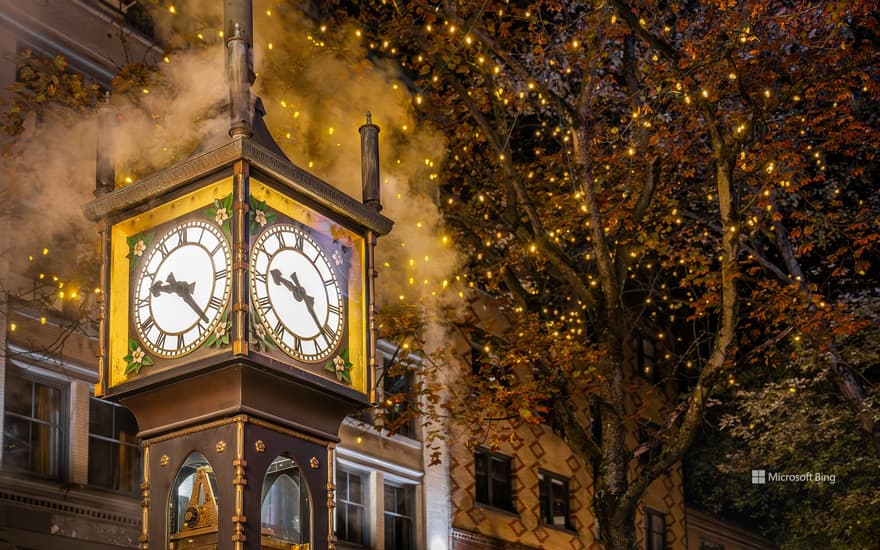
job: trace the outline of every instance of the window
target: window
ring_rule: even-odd
[[[415,511],[414,506],[414,487],[410,485],[404,485],[400,486],[386,483],[384,487],[384,526],[385,550],[408,550],[415,549],[414,522]]]
[[[666,550],[666,545],[665,514],[656,511],[649,508],[646,511],[645,521],[646,527],[646,550]]]
[[[412,403],[414,382],[413,381],[414,373],[405,365],[393,365],[387,358],[384,362],[383,388],[385,399],[385,426],[396,433],[412,438],[416,437],[416,420],[413,412],[415,408]],[[403,369],[403,373],[397,374]]]
[[[8,366],[6,377],[3,449],[3,460],[4,468],[28,472],[49,478],[57,479],[61,478],[64,459],[66,414],[65,413],[65,393],[62,386],[36,377],[22,370]]]
[[[511,458],[506,456],[492,453],[479,449],[475,454],[476,502],[509,511],[514,511],[513,504]]]
[[[336,518],[337,524],[336,528],[338,540],[364,546],[369,545],[368,532],[367,509],[367,480],[366,475],[349,471],[337,469],[337,499]]]
[[[569,486],[569,479],[547,472],[539,471],[539,494],[541,519],[543,523],[566,529],[573,530],[570,511]]]
[[[136,435],[138,430],[135,418],[127,409],[116,404],[92,397],[90,401],[89,432],[89,463],[88,476],[89,484],[128,493],[136,493],[139,488],[141,465],[141,451]]]

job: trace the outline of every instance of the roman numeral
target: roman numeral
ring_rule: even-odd
[[[168,255],[169,251],[167,247],[167,241],[161,241],[158,246],[158,250],[163,258]]]
[[[286,244],[284,237],[284,233],[279,231],[275,235],[277,240],[279,244],[279,248],[283,248],[287,245]]]
[[[222,246],[222,241],[218,241],[217,245],[214,248],[211,252],[211,256],[213,256],[217,254],[217,252],[221,250]]]
[[[256,281],[259,283],[266,284],[267,282],[267,277],[266,273],[260,272],[259,272],[255,274]]]
[[[341,317],[341,308],[335,305],[330,304],[329,303],[327,307],[328,311],[328,314],[334,314]]]
[[[187,228],[181,228],[178,230],[178,234],[179,244],[181,245],[186,244],[188,241],[188,235]]]
[[[271,300],[267,295],[266,297],[262,297],[257,300],[257,307],[264,313],[270,310],[272,305]]]
[[[298,353],[302,353],[302,341],[299,337],[295,336],[294,337],[294,350]]]
[[[215,274],[215,280],[218,280],[226,278],[228,273],[226,269],[221,269],[223,270],[218,270]]]
[[[137,298],[136,302],[135,303],[135,309],[139,309],[144,308],[149,306],[150,301],[149,296],[141,298]]]
[[[295,240],[294,247],[299,250],[302,250],[304,245],[304,236],[303,234],[298,232],[299,233],[295,233]]]
[[[215,296],[211,296],[208,306],[208,307],[213,308],[219,311],[223,307],[223,303],[221,299]]]
[[[283,338],[283,337],[285,330],[283,323],[279,320],[275,326],[272,330],[272,332],[278,336],[279,338]]]
[[[334,330],[328,325],[323,325],[321,328],[321,333],[325,338],[329,344],[335,340],[336,334]]]
[[[141,324],[141,329],[143,333],[147,333],[154,324],[154,321],[152,317],[147,317]]]
[[[185,345],[184,334],[180,333],[182,334],[178,334],[177,339],[177,349],[183,349]]]
[[[164,332],[160,332],[156,340],[156,346],[160,348],[165,349],[165,345],[166,335]]]

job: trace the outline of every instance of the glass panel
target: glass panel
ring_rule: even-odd
[[[114,456],[114,449],[115,445],[111,442],[94,438],[90,438],[89,443],[89,452],[88,479],[90,484],[113,488],[113,480],[116,467]]]
[[[90,405],[89,430],[91,434],[102,435],[100,436],[111,438],[113,437],[113,409],[115,408],[112,404],[93,398],[91,398]]]
[[[479,452],[475,454],[476,501],[485,504],[491,504],[489,497],[488,468],[488,455]]]
[[[124,407],[92,397],[90,402],[89,473],[89,484],[115,490],[131,493],[138,491],[141,471],[140,446],[136,436],[138,429],[133,415]]]
[[[410,486],[402,486],[384,485],[385,512],[384,516],[385,530],[385,550],[408,550],[414,547],[413,524],[414,488]]]
[[[305,544],[311,542],[311,528],[310,524],[311,506],[305,481],[297,464],[289,458],[277,457],[270,465],[264,478],[261,511],[261,529],[264,547],[277,548],[279,543]]]
[[[57,425],[60,423],[61,405],[61,391],[57,388],[34,383],[34,418],[49,423]]]
[[[136,436],[138,432],[138,426],[133,414],[125,408],[120,406],[115,406],[114,411],[115,415],[114,420],[114,437],[121,441],[136,441]]]
[[[215,542],[219,502],[216,497],[217,482],[212,466],[201,453],[191,453],[181,468],[175,481],[169,502],[169,524],[173,542],[179,538],[187,538],[196,533],[202,534],[213,533]],[[176,548],[176,541],[171,545]]]
[[[5,411],[28,417],[32,416],[33,388],[33,383],[30,381],[15,375],[12,371],[8,371],[6,378],[5,401]]]
[[[26,470],[30,469],[30,455],[31,451],[30,432],[31,421],[7,415],[4,422],[4,433],[3,464],[5,468],[20,470]]]

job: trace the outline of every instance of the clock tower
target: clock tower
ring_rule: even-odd
[[[335,490],[333,464],[339,426],[346,415],[371,405],[375,363],[374,248],[377,237],[390,231],[392,222],[380,214],[377,128],[370,119],[361,127],[363,200],[356,200],[292,163],[271,138],[262,120],[262,104],[250,95],[252,19],[250,1],[226,0],[227,74],[230,85],[230,137],[201,149],[189,159],[124,187],[113,188],[112,162],[99,158],[96,198],[83,207],[87,216],[97,222],[102,244],[102,303],[97,394],[120,402],[136,415],[144,448],[142,549],[333,549]],[[98,120],[109,121],[105,105]]]

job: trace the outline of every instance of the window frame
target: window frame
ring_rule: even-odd
[[[335,475],[336,479],[336,521],[335,530],[338,541],[346,546],[369,548],[373,542],[370,531],[370,477],[368,473],[358,470],[349,468],[337,462]],[[341,510],[350,506],[360,508],[362,512],[362,536],[363,542],[352,541],[343,537],[341,528],[342,522]],[[343,485],[340,480],[344,474],[346,478],[345,489],[349,488],[348,480],[352,475],[361,479],[361,494],[362,502],[353,501],[348,498],[350,491],[343,495],[341,491]]]
[[[48,480],[66,481],[69,476],[70,400],[70,390],[68,382],[52,376],[31,365],[11,361],[6,363],[5,376],[3,380],[4,401],[3,418],[4,438],[2,469],[7,472],[11,472]],[[36,471],[30,467],[33,449],[28,450],[28,467],[22,468],[10,465],[10,455],[5,442],[7,436],[10,417],[30,423],[28,444],[30,447],[30,427],[35,423],[53,427],[53,424],[34,417],[34,388],[37,384],[59,391],[58,408],[57,437],[53,451],[56,472],[47,474]],[[16,376],[30,385],[30,417],[9,410],[10,401],[7,391],[10,386],[8,382],[9,376]]]
[[[386,478],[383,484],[383,510],[382,517],[384,532],[384,549],[389,550],[415,550],[418,546],[417,539],[416,485],[390,481]],[[399,491],[405,491],[405,499],[410,509],[407,513],[403,513],[398,510],[389,510],[387,506],[389,488],[394,489],[396,494]],[[392,534],[396,531],[388,528],[389,519],[395,522],[402,520],[408,521],[409,531],[408,536],[409,540],[403,543],[399,540],[392,540]],[[395,503],[399,502],[398,498],[394,498]]]
[[[666,514],[662,512],[646,507],[644,516],[645,534],[645,544],[646,550],[667,550],[667,544]],[[662,537],[662,543],[658,546],[654,544],[654,535],[658,535]],[[654,528],[658,519],[663,531],[657,532]]]
[[[112,424],[111,429],[112,433],[116,434],[117,411],[122,410],[131,414],[137,428],[137,422],[132,413],[120,404],[95,397],[94,394],[89,394],[89,420],[88,445],[89,467],[93,464],[94,458],[92,454],[92,440],[109,443],[117,449],[122,446],[136,450],[135,456],[134,471],[135,485],[129,490],[118,487],[113,487],[93,482],[90,470],[87,479],[87,484],[91,487],[131,495],[138,494],[142,480],[143,455],[140,440],[135,432],[133,443],[94,433],[92,429],[92,401],[97,402],[104,406],[112,406]],[[118,484],[120,465],[116,463],[116,472],[115,477]]]
[[[474,466],[475,488],[474,500],[476,504],[507,512],[516,514],[514,478],[513,457],[493,452],[481,447],[474,450]],[[506,495],[495,495],[492,482],[497,480],[493,475],[497,472],[490,466],[494,463],[506,464],[506,482],[507,488]],[[483,456],[486,460],[485,484],[487,493],[487,499],[481,501],[479,491],[480,479],[478,456]],[[508,502],[498,502],[505,496]]]
[[[382,354],[382,395],[386,402],[385,411],[386,425],[391,424],[403,417],[401,424],[395,429],[394,434],[415,440],[419,440],[416,419],[413,411],[418,409],[417,404],[413,402],[412,392],[415,385],[415,373],[410,368],[404,373],[392,376],[388,374],[392,366],[392,358]],[[398,402],[389,404],[387,401],[391,395],[400,394],[404,397]]]
[[[539,469],[538,473],[539,485],[539,514],[542,525],[574,532],[576,531],[573,524],[571,505],[570,478],[543,469]],[[555,524],[553,512],[556,500],[563,503],[564,507],[564,525]],[[553,491],[554,482],[557,482],[562,489],[562,498],[556,499]]]

